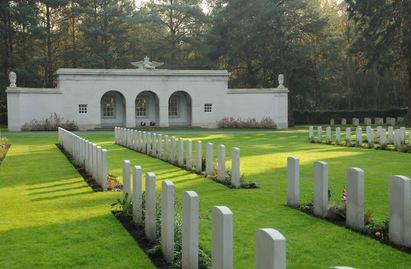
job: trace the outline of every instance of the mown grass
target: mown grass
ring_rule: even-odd
[[[168,134],[217,144],[225,144],[229,155],[231,146],[241,147],[241,162],[245,180],[259,182],[262,188],[234,190],[161,161],[113,144],[114,136],[110,133],[82,133],[81,135],[109,149],[109,172],[121,177],[122,160],[127,159],[143,167],[144,172],[153,171],[157,176],[158,197],[162,180],[169,179],[176,183],[176,197],[179,208],[183,191],[194,189],[200,196],[200,245],[211,253],[211,207],[217,205],[227,205],[234,212],[234,250],[235,268],[254,268],[254,234],[256,229],[271,227],[279,230],[287,238],[287,268],[327,268],[333,265],[345,265],[357,268],[411,268],[411,256],[376,241],[330,223],[310,216],[285,206],[287,188],[286,169],[286,157],[299,156],[301,167],[301,199],[303,203],[311,201],[313,186],[313,161],[318,160],[328,161],[330,188],[333,194],[331,203],[339,201],[345,182],[346,168],[354,166],[364,169],[366,184],[366,209],[372,211],[377,220],[382,221],[387,217],[388,177],[395,174],[411,176],[411,155],[403,153],[352,148],[308,143],[307,130],[298,128],[285,131],[260,131],[172,130]],[[6,197],[0,207],[0,211],[5,212],[6,222],[0,222],[0,241],[7,239],[11,247],[0,245],[0,264],[13,258],[16,266],[25,267],[35,260],[42,263],[43,267],[51,267],[61,261],[61,267],[89,265],[94,258],[103,257],[98,266],[119,268],[126,263],[137,268],[152,268],[149,262],[132,240],[110,214],[109,204],[120,194],[106,193],[92,193],[79,176],[52,144],[56,142],[55,135],[17,134],[8,136],[14,147],[0,169],[0,197]],[[27,244],[32,245],[41,241],[41,250],[18,248],[19,244]],[[40,190],[27,190],[33,187],[43,187],[42,191],[51,193],[31,194]],[[62,255],[68,247],[69,255]],[[50,187],[60,183],[68,185]],[[23,169],[15,169],[21,165],[25,165]],[[217,156],[217,145],[213,154]]]

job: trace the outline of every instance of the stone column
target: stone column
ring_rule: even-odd
[[[327,213],[328,209],[328,167],[327,163],[320,161],[314,162],[314,195],[313,199],[314,209],[314,214],[321,217],[325,217]]]
[[[212,263],[211,267],[214,269],[233,269],[233,214],[229,208],[225,206],[214,206],[212,210]]]
[[[170,160],[169,159],[169,142],[168,135],[164,135],[164,154],[163,159],[166,161]]]
[[[207,145],[206,152],[206,175],[214,176],[213,175],[213,145],[212,143],[208,143]]]
[[[182,213],[183,211],[182,236],[182,269],[197,269],[198,267],[198,208],[198,196],[196,192],[191,191],[187,191],[183,193]]]
[[[225,176],[226,170],[225,166],[226,158],[226,153],[225,146],[223,145],[219,145],[218,152],[218,169],[217,176],[218,180],[223,181],[225,180]]]
[[[169,127],[169,123],[168,106],[168,100],[160,100],[159,113],[159,126],[162,127]]]
[[[300,179],[299,172],[299,159],[295,157],[288,157],[287,161],[288,175],[288,196],[287,203],[289,206],[298,207],[299,205],[299,183]]]
[[[102,180],[101,185],[104,192],[108,190],[108,168],[107,155],[107,151],[106,149],[102,149]]]
[[[255,269],[286,269],[286,239],[281,233],[274,229],[259,229],[256,231],[255,242],[256,240],[255,261]]]
[[[131,164],[129,160],[124,160],[123,163],[123,192],[128,195],[128,199],[130,199],[131,192],[130,175],[130,166]]]
[[[319,126],[317,128],[317,137],[318,135],[317,141],[318,143],[322,143],[322,128],[323,127]]]
[[[240,148],[236,147],[232,148],[232,154],[231,173],[231,183],[234,187],[238,188],[241,186],[241,182],[240,154]]]
[[[148,240],[152,242],[156,241],[156,178],[154,173],[148,172],[146,175],[146,180],[145,184],[146,188],[145,197],[146,201],[145,202],[145,234]]]
[[[364,226],[364,171],[358,168],[349,168],[347,171],[347,185],[346,189],[347,193],[346,210],[346,223],[348,227],[359,230],[363,230]]]
[[[132,201],[133,209],[133,221],[136,223],[141,223],[142,221],[142,168],[139,166],[134,166],[133,171],[133,197]]]
[[[126,102],[126,127],[131,128],[135,127],[136,125],[135,109],[135,105],[134,100],[130,102]]]
[[[158,159],[162,159],[163,153],[163,147],[162,134],[158,134],[157,137],[158,142],[157,143],[157,157]]]
[[[175,185],[170,181],[162,181],[161,207],[161,246],[163,255],[165,259],[168,263],[172,263],[174,259],[174,193]]]
[[[176,161],[176,143],[175,138],[173,135],[171,138],[171,152],[170,161],[171,163],[175,163]]]
[[[202,171],[202,141],[197,141],[196,144],[196,171],[197,173],[201,173]]]
[[[337,145],[341,143],[341,129],[342,128],[338,127],[336,129],[336,143]]]
[[[186,160],[186,169],[190,170],[191,172],[192,168],[192,140],[190,139],[188,139],[187,142]]]
[[[395,244],[404,246],[411,247],[411,182],[409,178],[402,176],[396,175],[398,176],[391,176],[389,180],[389,240]]]
[[[180,137],[178,140],[178,165],[181,167],[185,166],[184,165],[184,142],[182,138]]]

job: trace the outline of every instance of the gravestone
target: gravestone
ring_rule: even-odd
[[[192,168],[192,141],[193,140],[189,139],[187,141],[186,159],[186,169],[190,170],[191,172]]]
[[[358,145],[362,145],[362,129],[361,127],[357,127],[356,130],[356,140]]]
[[[158,149],[157,158],[162,159],[163,153],[163,139],[162,134],[158,134]]]
[[[142,168],[139,166],[134,166],[133,171],[133,197],[132,201],[133,211],[133,221],[138,224],[142,222]]]
[[[309,126],[309,141],[312,142],[314,141],[314,128],[313,126]]]
[[[182,212],[183,216],[182,231],[182,269],[198,269],[198,223],[199,219],[198,212],[198,196],[196,192],[190,191],[186,191],[183,193]]]
[[[288,175],[288,196],[287,203],[289,206],[298,207],[299,205],[299,180],[300,182],[299,173],[299,159],[295,157],[288,157],[287,161]]]
[[[225,206],[214,206],[212,210],[212,263],[211,268],[216,269],[233,269],[233,214],[229,208]]]
[[[342,118],[341,121],[341,125],[345,126],[347,123],[346,119],[344,118]]]
[[[197,141],[196,144],[196,171],[197,173],[201,173],[202,171],[202,143],[201,141]]]
[[[172,136],[171,139],[171,150],[170,161],[171,163],[175,163],[176,161],[176,140],[174,136]]]
[[[346,128],[346,143],[348,147],[351,143],[351,128]]]
[[[323,127],[319,126],[317,128],[317,141],[318,143],[322,143],[322,128]]]
[[[232,150],[232,154],[231,173],[231,183],[233,187],[239,188],[241,185],[241,177],[240,158],[240,148],[236,147],[233,147]]]
[[[327,144],[331,143],[331,127],[327,127],[326,130],[326,143],[329,143]]]
[[[346,210],[346,222],[347,226],[357,230],[364,230],[364,171],[358,168],[349,168],[347,171],[347,185],[346,189],[347,193]]]
[[[213,174],[213,145],[212,143],[208,143],[206,149],[206,175],[208,175],[212,176]]]
[[[128,194],[128,199],[130,199],[131,192],[130,175],[130,166],[131,164],[129,160],[124,160],[123,163],[123,192]]]
[[[255,242],[256,240],[255,259],[255,269],[286,269],[286,239],[281,233],[274,229],[265,228],[267,229],[259,229],[256,231]]]
[[[359,126],[360,124],[359,119],[357,118],[353,118],[352,123],[354,126]]]
[[[157,155],[157,135],[158,134],[154,133],[152,135],[152,141],[151,139],[152,144],[151,148],[152,148],[151,152],[151,156],[156,157]]]
[[[181,167],[185,166],[184,165],[184,140],[180,137],[178,140],[178,165]]]
[[[381,129],[379,140],[379,144],[382,146],[386,146],[387,144],[387,138],[386,131],[385,129]]]
[[[174,193],[175,185],[170,181],[166,180],[162,182],[161,205],[161,245],[163,256],[168,263],[172,263],[174,259]]]
[[[321,217],[325,217],[327,215],[328,207],[328,164],[322,161],[318,161],[314,163],[314,189],[313,206],[313,210],[314,214]]]
[[[332,117],[332,119],[330,119],[330,125],[333,126],[335,125],[335,121]]]
[[[223,181],[225,180],[225,176],[226,170],[225,166],[226,158],[226,150],[224,145],[219,145],[218,152],[218,169],[217,176],[218,180]]]
[[[102,149],[102,183],[101,185],[104,192],[108,190],[108,166],[107,155],[107,151],[106,149]]]
[[[336,143],[337,145],[341,143],[341,129],[342,128],[338,127],[336,129]]]
[[[156,183],[156,178],[154,173],[150,172],[146,173],[145,189],[146,187],[145,196],[145,234],[147,238],[150,242],[154,242],[156,239]]]
[[[163,157],[165,161],[168,161],[169,159],[169,142],[168,135],[164,135],[164,155]]]

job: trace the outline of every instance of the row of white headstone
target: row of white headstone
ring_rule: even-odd
[[[169,136],[160,134],[119,127],[115,127],[115,143],[137,151],[169,162],[185,168],[191,171],[195,167],[196,173],[202,173],[202,141],[196,141],[196,154],[195,165],[192,162],[193,157],[192,140],[190,139],[185,140],[181,137],[177,139],[173,135],[169,140]],[[231,152],[232,153],[231,166],[231,185],[237,188],[241,185],[240,180],[241,176],[240,165],[240,149],[234,146]],[[224,182],[226,175],[226,149],[224,145],[219,145],[218,149],[217,172],[217,179]],[[206,150],[206,160],[205,175],[214,176],[213,143],[207,143]],[[168,148],[170,143],[171,149]]]
[[[397,117],[397,119],[392,117],[386,117],[386,124],[389,125],[393,126],[397,123],[396,122],[400,123],[403,122],[403,117]],[[379,125],[383,125],[384,123],[384,119],[382,118],[377,117],[375,118],[374,119],[374,124]],[[366,125],[372,125],[372,119],[367,117],[365,117],[363,122],[365,126]],[[357,126],[361,125],[360,124],[360,119],[358,118],[353,118],[352,121],[352,125]],[[344,118],[342,118],[341,121],[341,125],[347,125],[347,120]],[[335,119],[331,118],[330,121],[330,125],[333,126],[335,125]]]
[[[411,180],[404,176],[397,175],[389,177],[389,240],[395,244],[404,246],[411,247]],[[346,225],[357,230],[364,230],[364,170],[357,168],[348,168],[346,176]],[[313,204],[314,214],[321,217],[326,217],[328,210],[328,164],[321,161],[314,162],[314,185]],[[294,207],[300,206],[299,196],[300,189],[299,184],[300,180],[299,163],[299,159],[295,157],[288,157],[288,195],[287,204]]]
[[[372,145],[375,143],[376,139],[381,146],[385,146],[389,144],[394,144],[396,148],[400,148],[401,146],[406,144],[407,133],[405,127],[400,127],[399,129],[395,129],[390,125],[387,130],[381,126],[378,126],[376,130],[376,136],[375,138],[374,129],[370,126],[366,126],[366,137],[368,145]],[[323,130],[321,126],[317,126],[316,137],[315,135],[313,126],[309,126],[309,140],[312,142],[323,143]],[[360,126],[355,129],[355,142],[360,145],[363,143],[363,130]],[[333,138],[332,131],[332,127],[326,127],[325,135],[325,139],[326,143],[331,143]],[[335,143],[340,144],[342,140],[342,135],[340,127],[335,127]],[[351,134],[353,133],[349,127],[345,129],[345,140],[347,145],[351,144],[352,140]],[[411,136],[409,140],[411,144]]]
[[[107,150],[102,148],[91,142],[71,132],[59,127],[58,130],[58,136],[59,144],[63,147],[65,151],[72,155],[73,159],[84,168],[86,172],[94,178],[98,184],[102,187],[103,191],[107,191],[108,182],[107,175],[108,177],[107,162]]]
[[[227,206],[213,206],[212,211],[212,268],[219,269],[233,269],[233,213]],[[198,269],[199,220],[199,195],[193,191],[184,191],[182,199],[182,269]],[[255,261],[255,269],[286,269],[286,238],[275,229],[265,228],[256,230],[255,238],[256,242]],[[161,249],[164,259],[170,263],[174,261],[175,237],[175,185],[170,180],[162,181],[161,198],[161,213],[160,236]],[[132,200],[133,222],[142,223],[142,199],[143,192],[142,188],[143,172],[141,166],[134,166],[131,181],[131,163],[126,159],[123,163],[123,190]],[[145,177],[145,209],[144,228],[147,239],[152,242],[157,241],[156,218],[156,177],[154,173],[148,172]]]

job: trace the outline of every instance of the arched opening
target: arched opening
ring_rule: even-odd
[[[124,96],[120,92],[116,91],[108,91],[102,96],[100,104],[101,104],[101,127],[118,126],[125,126],[126,116],[125,104],[126,104]]]
[[[192,101],[191,97],[187,92],[183,91],[176,91],[170,96],[169,101],[168,108],[169,122],[169,126],[191,126],[192,122]]]
[[[150,91],[143,91],[135,98],[135,104],[136,126],[158,126],[159,122],[159,98],[154,92]]]

